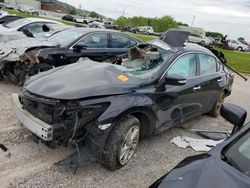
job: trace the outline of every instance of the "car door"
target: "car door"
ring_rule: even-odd
[[[87,35],[84,36],[73,45],[70,47],[66,55],[66,60],[71,62],[72,63],[76,62],[77,61],[82,57],[87,57],[95,61],[104,61],[108,59],[109,58],[108,53],[108,36],[107,32],[97,32],[95,33],[91,33]],[[82,49],[79,51],[74,49],[74,46],[79,44],[84,46],[87,48]]]
[[[200,92],[199,97],[200,95],[200,101],[203,106],[203,113],[210,111],[215,103],[216,100],[219,94],[223,87],[223,83],[225,82],[225,76],[223,72],[220,72],[220,67],[222,66],[218,62],[216,58],[207,54],[200,53],[199,52],[198,57],[199,77],[197,86],[200,87]]]
[[[177,75],[186,78],[186,84],[179,86],[169,85],[165,84],[164,90],[156,93],[157,98],[155,102],[156,102],[158,111],[158,117],[161,127],[159,127],[160,131],[164,130],[170,127],[180,123],[196,115],[200,114],[201,110],[201,104],[199,104],[199,91],[197,75],[197,59],[195,53],[189,53],[180,56],[170,67],[164,75],[162,79],[164,79],[172,75]]]
[[[110,39],[111,49],[109,51],[109,57],[111,58],[116,56],[119,55],[127,53],[129,48],[136,46],[139,44],[136,40],[131,37],[128,36],[121,33],[111,33],[110,35]]]

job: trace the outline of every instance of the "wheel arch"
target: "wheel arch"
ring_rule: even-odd
[[[141,136],[139,137],[143,138],[152,135],[155,129],[156,121],[157,121],[157,117],[154,111],[148,107],[135,107],[128,109],[121,113],[116,117],[116,121],[117,121],[123,117],[123,116],[130,115],[136,118],[140,123],[141,132]]]

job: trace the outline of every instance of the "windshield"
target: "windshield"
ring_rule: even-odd
[[[171,55],[172,53],[168,51],[158,47],[151,45],[145,45],[142,47],[138,47],[132,48],[129,50],[128,57],[122,59],[113,64],[115,67],[132,77],[146,78],[150,77],[151,79],[153,76],[162,66]]]
[[[235,142],[226,149],[223,153],[226,158],[226,162],[227,162],[232,166],[239,170],[246,175],[250,177],[250,131],[249,131],[242,136]]]
[[[49,37],[48,38],[49,41],[52,41],[57,43],[61,46],[59,47],[65,47],[67,46],[77,39],[81,36],[83,35],[83,33],[75,30],[66,30],[61,32],[60,32],[53,35]]]
[[[10,28],[19,28],[31,22],[27,19],[18,19],[20,20],[13,21],[5,25],[5,27]]]

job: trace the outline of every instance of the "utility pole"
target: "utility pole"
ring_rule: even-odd
[[[124,17],[125,13],[125,9],[123,9],[122,13],[122,17]]]
[[[196,16],[194,14],[192,21],[191,27],[193,27],[193,26],[195,19]]]

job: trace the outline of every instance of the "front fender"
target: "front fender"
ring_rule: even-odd
[[[143,94],[139,93],[129,93],[131,94],[121,95],[120,95],[109,97],[111,104],[108,108],[97,120],[97,122],[101,124],[102,123],[111,122],[116,118],[122,114],[136,109],[143,108],[150,110],[153,112],[154,112],[154,104],[152,100],[150,98]]]

